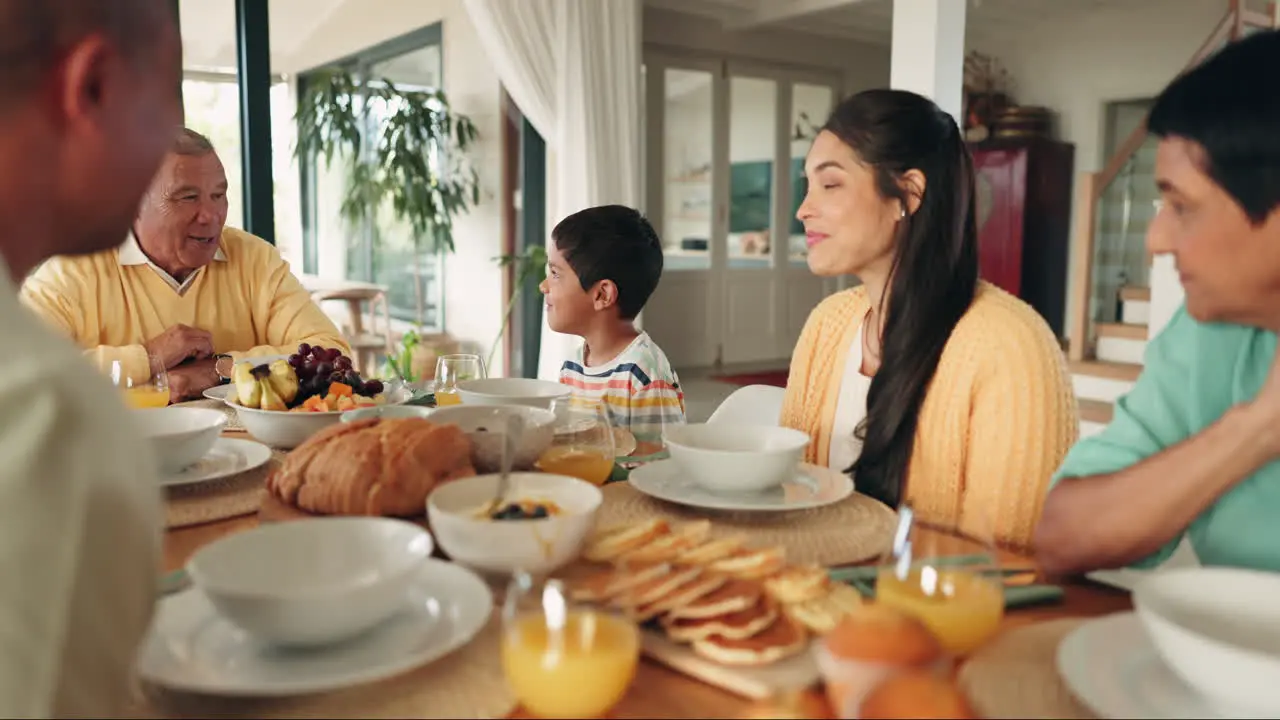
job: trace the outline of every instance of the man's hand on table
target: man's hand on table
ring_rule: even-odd
[[[199,398],[204,390],[220,384],[221,381],[215,369],[216,358],[211,358],[189,361],[167,371],[170,391],[170,402],[174,403]]]
[[[179,324],[170,327],[162,333],[143,344],[148,354],[158,359],[163,368],[171,371],[181,364],[193,360],[202,360],[214,355],[211,332]],[[153,372],[159,368],[152,368]]]

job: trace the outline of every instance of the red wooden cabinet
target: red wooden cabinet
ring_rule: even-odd
[[[971,146],[976,174],[975,196],[981,277],[1026,301],[1042,315],[1058,338],[1064,338],[1074,151],[1073,145],[1045,139],[1030,138],[1015,140],[997,140]]]

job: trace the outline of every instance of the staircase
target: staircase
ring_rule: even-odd
[[[1110,422],[1114,401],[1129,391],[1142,369],[1142,361],[1149,335],[1148,320],[1150,312],[1150,289],[1125,286],[1120,292],[1121,303],[1118,322],[1096,323],[1095,328],[1097,334],[1094,357],[1070,362],[1073,384],[1080,410],[1080,436],[1084,437],[1101,431]]]
[[[1155,212],[1154,160],[1156,141],[1147,134],[1144,120],[1132,130],[1100,172],[1079,176],[1076,228],[1072,251],[1075,266],[1083,269],[1074,280],[1071,292],[1075,311],[1070,330],[1069,362],[1081,415],[1080,437],[1099,433],[1111,420],[1114,401],[1129,391],[1141,371],[1147,340],[1159,332],[1168,314],[1152,319],[1151,259],[1145,252],[1145,232]],[[1192,67],[1228,43],[1262,29],[1280,27],[1280,6],[1273,2],[1266,13],[1254,10],[1241,0],[1228,0],[1226,14],[1187,66]],[[1170,298],[1162,296],[1160,308],[1169,307]]]

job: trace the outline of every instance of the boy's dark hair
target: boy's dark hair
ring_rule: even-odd
[[[1261,224],[1280,203],[1280,93],[1276,89],[1275,75],[1280,65],[1280,31],[1262,31],[1231,44],[1174,80],[1157,98],[1148,120],[1148,131],[1162,138],[1179,137],[1198,143],[1205,151],[1204,171],[1241,206],[1254,224]]]
[[[634,319],[641,311],[659,283],[663,268],[663,251],[658,235],[649,221],[638,210],[622,205],[605,205],[585,209],[563,219],[552,231],[552,238],[557,248],[577,275],[585,292],[601,280],[611,280],[618,288],[617,303],[621,319]]]

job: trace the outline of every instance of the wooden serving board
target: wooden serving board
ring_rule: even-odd
[[[258,514],[259,522],[268,523],[328,516],[312,513],[284,503],[269,492],[263,492]],[[413,518],[399,518],[419,525],[430,530],[427,519],[425,515]]]
[[[652,660],[695,679],[748,699],[762,700],[778,693],[810,687],[819,681],[820,674],[810,648],[792,657],[765,666],[738,666],[722,664],[697,654],[691,646],[673,641],[656,625],[641,626],[642,653]],[[560,578],[572,583],[609,567],[605,564],[580,561],[562,569],[557,574]]]
[[[689,646],[671,641],[661,630],[646,628],[641,631],[643,653],[651,659],[698,680],[743,697],[755,700],[763,700],[778,693],[810,687],[820,680],[819,670],[809,649],[799,654],[765,666],[741,666],[725,665],[698,655]]]

